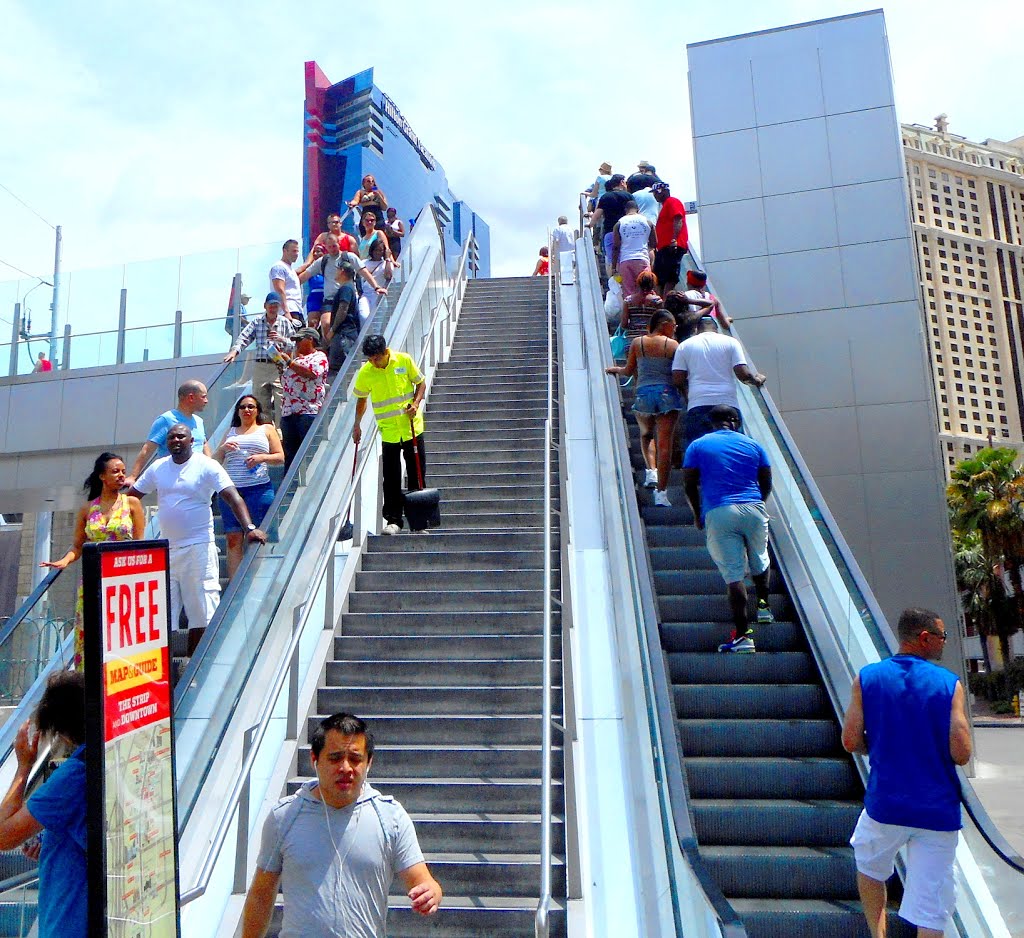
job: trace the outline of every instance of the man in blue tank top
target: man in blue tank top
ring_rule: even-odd
[[[972,746],[963,686],[953,673],[930,662],[941,659],[946,639],[945,625],[936,613],[913,607],[904,611],[898,623],[899,649],[893,658],[864,667],[855,681],[843,729],[843,745],[849,752],[869,755],[870,771],[864,807],[851,840],[858,869],[858,887],[871,936],[881,938],[886,934],[886,880],[892,875],[897,850],[907,846],[907,873],[900,916],[918,927],[918,938],[941,938],[955,905],[953,865],[961,821],[959,784],[954,766],[969,762]]]

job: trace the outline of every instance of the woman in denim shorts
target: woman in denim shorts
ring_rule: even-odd
[[[606,369],[607,373],[628,376],[636,375],[636,393],[633,408],[641,433],[641,448],[646,467],[644,485],[654,489],[654,505],[662,507],[672,507],[667,492],[674,431],[682,405],[681,393],[673,384],[671,372],[672,358],[678,345],[673,337],[676,326],[675,317],[664,309],[653,314],[648,325],[648,334],[634,339],[630,346],[625,366],[616,366]]]

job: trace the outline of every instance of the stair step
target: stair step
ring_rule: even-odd
[[[508,610],[537,611],[543,609],[543,597],[538,589],[516,589],[508,590],[466,589],[455,594],[418,590],[392,590],[386,593],[352,591],[348,597],[349,610],[353,612],[406,612],[429,609],[436,612],[453,611],[504,611]],[[445,523],[451,525],[451,517],[446,517]]]
[[[440,739],[446,744],[487,743],[499,738],[506,745],[526,744],[537,745],[541,742],[542,722],[539,709],[533,714],[484,716],[477,714],[379,714],[365,711],[360,714],[377,737],[396,745],[428,744],[436,745]],[[307,718],[307,741],[326,715],[319,714]]]
[[[800,798],[863,799],[863,787],[851,761],[845,757],[700,757],[693,756],[685,758],[685,772],[691,797],[703,799]]]
[[[412,571],[471,570],[514,570],[543,568],[543,550],[458,550],[451,549],[438,551],[370,552],[363,555],[362,571],[399,571],[404,573]],[[476,492],[476,488],[462,490]]]
[[[395,896],[389,897],[389,912],[387,920],[387,934],[392,938],[435,938],[443,932],[444,938],[519,938],[533,934],[535,912],[538,900],[534,897],[455,896],[446,891],[439,915],[425,917],[412,912],[407,899]],[[550,938],[563,938],[566,934],[566,915],[563,903],[555,898],[552,903],[550,915]]]
[[[539,590],[543,588],[543,568],[537,567],[514,569],[418,570],[392,571],[365,571],[355,574],[355,589],[359,591],[391,591],[399,583],[403,589],[430,592],[460,590]]]
[[[543,532],[521,531],[517,532],[475,533],[457,533],[432,534],[429,540],[412,537],[400,537],[376,535],[368,539],[367,551],[373,552],[458,550],[465,551],[543,549],[544,543]]]
[[[695,832],[701,845],[806,846],[847,846],[861,810],[861,805],[855,802],[818,799],[795,800],[735,799],[694,799],[690,801]]]
[[[445,686],[365,687],[354,686],[340,687],[322,687],[318,690],[317,709],[327,713],[348,712],[356,713],[371,712],[395,714],[445,714],[453,712],[464,714],[497,715],[532,714],[540,711],[543,698],[543,688],[539,685],[452,687]],[[561,688],[554,688],[552,695],[553,704],[560,710]]]
[[[438,775],[459,778],[540,778],[542,754],[539,745],[453,745],[446,742],[442,748],[429,744],[404,746],[386,745],[377,746],[374,753],[374,771],[396,779],[432,778]],[[297,754],[297,772],[304,776],[313,777],[309,746],[301,746]],[[562,752],[560,748],[552,748],[553,771],[562,774]]]
[[[543,674],[542,659],[466,659],[449,656],[441,659],[427,660],[367,660],[349,659],[327,663],[327,686],[341,688],[364,682],[366,674],[372,674],[374,682],[379,688],[398,687],[436,687],[447,684],[455,688],[492,686],[534,686],[540,683]],[[552,672],[555,677],[561,674],[561,662],[553,662]]]
[[[777,719],[735,720],[685,718],[677,721],[683,751],[689,756],[752,756],[775,755],[792,757],[838,755],[842,753],[839,727],[833,718],[784,720]]]
[[[673,547],[657,547],[648,549],[651,566],[654,571],[669,570],[691,570],[696,569],[717,570],[712,559],[704,546],[677,546]]]
[[[423,853],[439,853],[447,851],[461,852],[474,851],[490,853],[539,853],[541,844],[541,818],[539,814],[485,814],[473,813],[463,814],[427,813],[411,815]],[[552,831],[553,848],[556,854],[564,853],[564,820],[559,817],[553,818]]]
[[[499,485],[518,485],[543,486],[544,476],[543,461],[535,463],[535,468],[513,467],[503,467],[497,464],[489,465],[485,468],[480,466],[468,466],[462,469],[432,465],[430,475],[431,485],[444,489],[459,489],[463,486],[478,487],[490,484]],[[553,472],[553,484],[557,479],[557,472]],[[558,467],[552,466],[553,471]]]
[[[428,661],[437,659],[456,650],[452,646],[457,643],[457,656],[460,661],[541,659],[544,639],[539,635],[463,635],[454,640],[451,636],[424,637],[420,636],[394,636],[336,637],[334,645],[334,661],[368,660],[373,661]],[[552,651],[557,653],[560,643],[560,636],[552,636]]]
[[[439,777],[426,779],[398,779],[373,776],[374,787],[398,800],[409,813],[429,813],[441,804],[447,811],[465,813],[477,812],[519,814],[537,813],[539,809],[543,788],[539,778],[516,779],[462,778]],[[555,813],[563,813],[563,793],[561,780],[555,779],[552,786],[552,808]],[[287,788],[289,794],[294,793],[306,778],[296,777],[288,781]]]
[[[354,635],[451,636],[495,634],[541,635],[543,627],[543,611],[520,611],[500,610],[491,612],[467,611],[446,612],[414,610],[397,614],[376,610],[364,613],[346,612],[342,614],[339,635]]]
[[[540,529],[543,521],[543,514],[535,513],[501,512],[490,510],[468,513],[445,511],[442,505],[442,530],[455,531],[483,528],[516,529],[527,527],[534,527]]]
[[[725,592],[725,583],[721,582],[722,592],[717,594],[660,595],[658,601],[662,619],[666,621],[679,622],[692,621],[714,621],[732,624],[732,614]],[[791,618],[792,611],[788,597],[776,594],[769,597],[769,605],[776,620],[787,620]],[[754,597],[750,596],[749,609],[752,617],[754,606]]]

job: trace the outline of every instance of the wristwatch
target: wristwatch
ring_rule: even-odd
[[[249,523],[246,527],[247,532],[249,532],[253,531],[257,529],[256,525],[252,523]]]

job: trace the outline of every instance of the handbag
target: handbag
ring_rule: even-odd
[[[611,338],[610,343],[612,356],[615,361],[621,361],[625,359],[628,353],[630,341],[625,330],[619,325]]]

